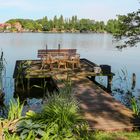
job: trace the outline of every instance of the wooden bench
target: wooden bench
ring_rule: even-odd
[[[46,49],[42,49],[38,50],[37,58],[38,56],[38,58],[42,58],[44,55],[49,54],[54,55],[52,56],[59,55],[61,56],[63,54],[67,54],[69,56],[77,54],[76,53],[76,49],[50,49],[44,50]]]

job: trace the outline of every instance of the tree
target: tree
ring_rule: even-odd
[[[125,43],[117,48],[121,48],[129,46],[131,47],[136,46],[136,45],[140,40],[140,9],[136,12],[129,13],[126,15],[119,15],[118,18],[118,30],[115,32],[114,37],[117,39],[127,39],[123,42]]]
[[[44,18],[43,16],[43,18],[36,21],[38,24],[42,26],[42,30],[44,31],[48,31],[48,19],[46,15]]]
[[[119,29],[118,30],[119,26],[118,28],[119,24],[118,20],[114,19],[109,19],[111,20],[108,20],[106,27],[106,31],[115,35],[118,31]]]
[[[54,26],[54,28],[57,28],[58,23],[57,16],[55,15],[53,20]]]
[[[58,26],[59,30],[63,30],[64,28],[64,20],[62,14],[58,20]]]

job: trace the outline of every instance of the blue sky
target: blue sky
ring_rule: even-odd
[[[108,19],[115,18],[117,14],[127,14],[127,13],[135,11],[140,8],[140,4],[138,1],[140,0],[0,0],[0,22],[4,22],[9,19],[14,18],[23,18],[38,19],[44,17],[44,16],[48,16],[48,18],[53,18],[55,14],[56,15],[59,16],[62,14],[64,17],[68,18],[74,15],[77,15],[79,19],[80,18],[88,18],[92,19],[99,20],[107,21]]]

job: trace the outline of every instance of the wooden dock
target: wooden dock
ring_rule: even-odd
[[[21,73],[23,73],[23,78],[28,79],[36,78],[40,79],[49,77],[53,77],[57,82],[57,86],[60,88],[61,87],[63,83],[60,81],[66,79],[68,75],[72,82],[72,86],[74,93],[78,100],[80,104],[79,104],[82,115],[87,121],[90,125],[90,129],[95,130],[105,130],[109,131],[120,130],[132,130],[140,125],[138,121],[134,116],[133,112],[127,108],[118,101],[117,101],[108,93],[103,90],[95,84],[88,78],[86,77],[89,77],[94,80],[96,75],[97,76],[107,76],[108,78],[108,84],[110,84],[110,80],[111,80],[114,74],[112,73],[104,74],[106,73],[99,74],[95,74],[93,71],[93,66],[97,65],[85,59],[81,59],[81,68],[72,70],[73,69],[59,69],[59,70],[54,68],[52,71],[48,70],[40,70],[41,65],[39,61],[31,61],[32,65],[33,66],[27,67],[26,72],[21,70]],[[17,69],[18,68],[21,61],[17,61],[13,77],[16,79],[18,74]],[[30,88],[30,81],[29,84],[27,79],[27,84]]]
[[[101,130],[108,131],[125,130],[130,131],[140,126],[140,121],[134,117],[134,116],[133,112],[129,109],[127,108],[118,101],[115,100],[110,94],[106,92],[96,85],[91,81],[85,77],[81,76],[76,76],[78,77],[71,78],[72,82],[72,86],[74,90],[74,93],[78,100],[80,104],[79,104],[82,115],[87,121],[89,123],[91,131],[92,130]],[[59,75],[58,78],[61,77],[61,75]]]

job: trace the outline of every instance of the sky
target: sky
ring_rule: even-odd
[[[79,19],[80,18],[88,18],[99,21],[104,21],[106,22],[107,20],[116,18],[116,15],[122,15],[135,11],[140,8],[140,0],[0,0],[0,23],[6,22],[8,20],[14,18],[36,19],[38,19],[42,18],[46,15],[49,19],[53,19],[54,15],[60,16],[61,14],[66,18],[68,18],[74,15],[77,15]]]

